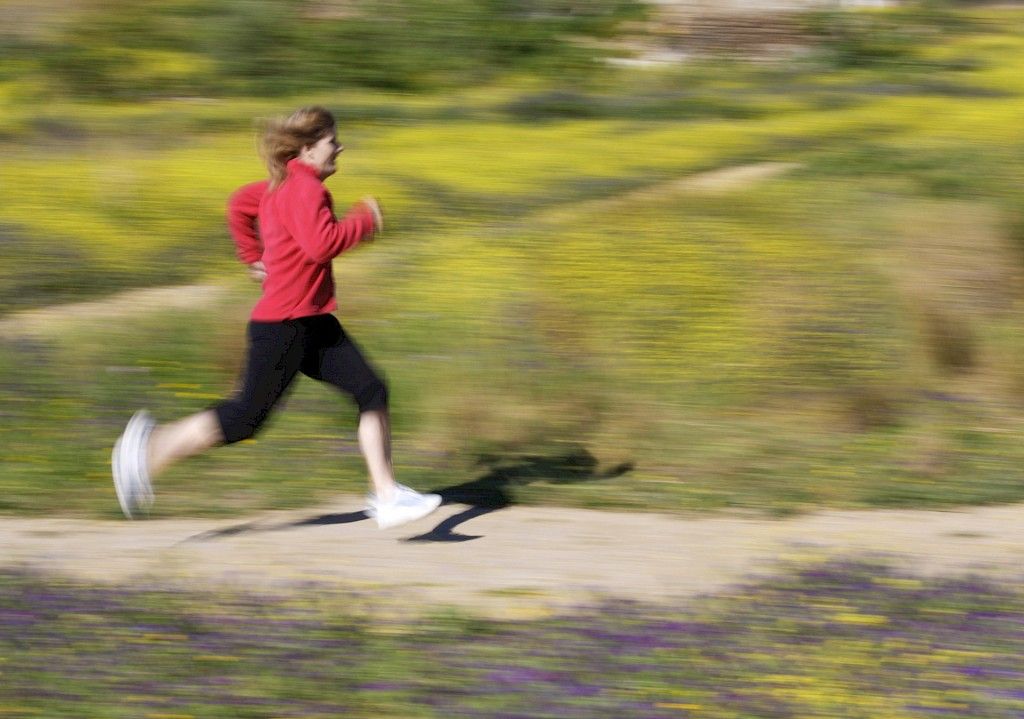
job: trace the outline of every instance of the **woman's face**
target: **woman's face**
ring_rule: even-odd
[[[337,142],[336,132],[332,131],[320,138],[315,144],[304,147],[300,155],[302,161],[316,170],[321,179],[325,179],[336,172],[336,158],[345,148]]]

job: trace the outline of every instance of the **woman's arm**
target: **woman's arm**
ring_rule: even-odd
[[[229,231],[236,246],[237,256],[242,262],[251,266],[261,260],[263,249],[262,243],[259,237],[257,221],[260,200],[266,191],[269,182],[265,180],[245,185],[238,189],[229,197],[227,208],[227,222]]]
[[[334,216],[330,194],[321,184],[316,189],[293,198],[289,215],[289,230],[309,258],[318,263],[325,263],[373,235],[379,228],[378,216],[379,207],[375,201],[362,201],[353,206],[340,220]]]

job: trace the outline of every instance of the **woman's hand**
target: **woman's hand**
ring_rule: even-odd
[[[252,280],[262,283],[265,279],[267,275],[263,261],[257,261],[248,265],[249,269],[249,273]]]
[[[374,214],[375,233],[383,232],[384,224],[382,211],[378,201],[373,197],[370,196],[362,198],[362,203]]]

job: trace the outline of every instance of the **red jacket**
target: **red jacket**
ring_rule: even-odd
[[[262,260],[267,273],[263,286],[263,295],[254,308],[250,318],[255,321],[272,322],[328,313],[337,308],[331,260],[373,234],[376,228],[373,211],[363,203],[356,204],[340,221],[334,216],[332,198],[315,170],[295,158],[288,163],[286,180],[270,192],[267,180],[240,187],[229,199],[227,212],[228,226],[235,243],[239,259],[247,264]]]

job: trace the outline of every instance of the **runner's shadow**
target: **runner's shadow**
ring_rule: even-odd
[[[355,511],[357,512],[335,513],[322,515],[295,522],[282,527],[280,529],[286,529],[298,527],[345,524],[361,521],[369,519],[369,515],[364,511]]]
[[[410,542],[465,542],[479,538],[483,535],[467,535],[455,531],[457,527],[473,519],[513,505],[513,488],[537,482],[546,482],[552,484],[570,484],[618,477],[632,470],[634,463],[626,462],[599,473],[597,459],[585,448],[577,448],[556,457],[531,455],[503,458],[490,455],[482,456],[476,463],[489,469],[487,473],[472,481],[433,491],[441,495],[443,505],[458,504],[469,505],[467,509],[444,520],[428,532],[403,540]],[[303,527],[347,524],[369,519],[365,511],[352,512],[325,514],[282,524],[265,524],[250,522],[194,535],[183,541],[209,541],[248,533],[282,531]]]
[[[369,518],[365,511],[358,511],[354,512],[325,514],[298,521],[281,524],[262,524],[258,522],[249,522],[221,529],[206,531],[183,540],[183,542],[200,541],[209,541],[248,533],[282,531],[301,527],[346,524],[365,520]]]
[[[484,455],[476,463],[489,468],[488,473],[472,481],[450,487],[432,490],[442,496],[442,504],[466,504],[469,508],[444,520],[430,531],[404,540],[410,542],[463,542],[478,539],[481,535],[467,535],[455,531],[457,527],[477,517],[503,509],[513,504],[514,488],[541,481],[553,484],[570,484],[618,477],[632,470],[634,465],[628,461],[606,471],[598,472],[598,460],[585,448],[577,448],[557,456],[518,456],[510,459]]]

